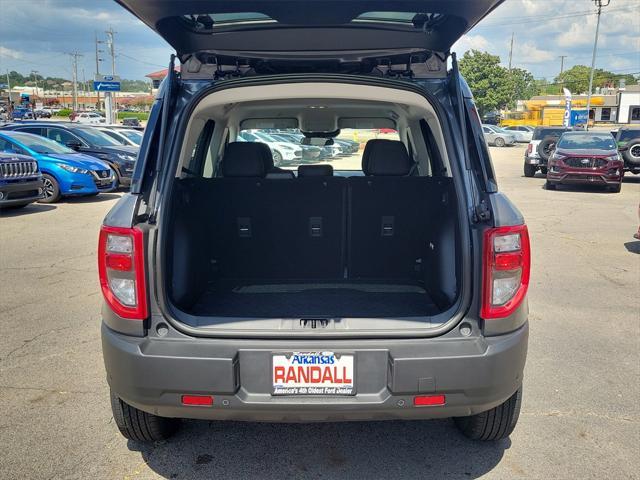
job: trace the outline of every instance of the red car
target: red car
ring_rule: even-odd
[[[585,131],[565,132],[558,141],[555,151],[549,160],[546,186],[548,190],[556,189],[557,185],[566,184],[592,184],[604,186],[614,192],[620,192],[624,173],[624,162],[618,153],[615,140],[609,132]]]

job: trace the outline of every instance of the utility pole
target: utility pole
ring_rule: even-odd
[[[116,123],[117,115],[116,116],[117,108],[115,99],[115,95],[111,92],[105,92],[105,109],[110,111],[110,115],[108,112],[107,121],[110,123]],[[105,33],[107,34],[107,38],[106,42],[108,47],[111,58],[112,70],[112,75],[115,76],[116,74],[115,59],[115,55],[114,34],[118,32],[114,32],[111,26]],[[108,100],[109,106],[106,105]]]
[[[597,12],[597,19],[595,37],[592,58],[591,69],[590,74],[587,101],[587,113],[586,130],[588,130],[589,124],[589,117],[590,111],[593,81],[598,40],[600,19],[601,13],[602,8],[607,6],[610,4],[610,0],[594,0],[595,3],[598,9]],[[595,122],[595,115],[594,120]]]
[[[513,45],[514,43],[514,32],[512,32],[511,40],[510,45],[509,60],[508,67],[509,71],[511,71],[512,65]]]
[[[78,110],[78,100],[77,79],[78,81],[77,67],[78,57],[84,56],[77,52],[69,53],[72,59],[72,71],[73,79],[72,77],[73,99],[73,110],[76,111]]]
[[[98,40],[97,32],[94,32],[95,38],[95,56],[96,68],[95,73],[96,77],[100,75],[99,68],[99,63],[101,60],[98,54],[102,51],[100,50],[99,49],[99,44],[104,42]],[[99,111],[100,109],[100,92],[96,90],[97,100],[97,107]]]
[[[568,56],[566,55],[560,55],[559,57],[561,60],[560,72],[559,76],[560,80],[560,91],[562,92],[563,85],[564,83],[562,77],[562,76],[564,69],[564,59]]]
[[[37,74],[40,72],[33,70],[31,71],[31,75],[33,75],[35,83],[36,90],[35,91],[36,96],[39,97],[38,83]]]
[[[12,116],[13,108],[13,104],[11,98],[11,84],[9,75],[9,71],[10,70],[6,69],[6,75],[8,91],[8,119],[11,120]]]

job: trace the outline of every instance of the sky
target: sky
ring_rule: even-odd
[[[26,75],[34,69],[44,76],[71,77],[72,63],[69,53],[77,52],[83,56],[78,59],[79,80],[91,78],[95,72],[95,34],[101,40],[106,39],[105,30],[111,28],[115,31],[116,71],[123,79],[144,79],[145,74],[167,67],[172,48],[160,37],[112,0],[0,0],[2,11],[0,18],[0,74],[12,69]],[[560,55],[565,55],[564,64],[565,69],[577,64],[590,65],[596,22],[594,0],[507,0],[459,41],[453,48],[460,56],[468,49],[477,49],[499,55],[503,64],[507,66],[512,32],[514,37],[512,65],[530,70],[535,77],[552,79],[560,72]],[[618,73],[640,73],[640,0],[611,0],[610,5],[603,9],[596,66]],[[111,62],[106,51],[101,55],[104,60],[100,68],[102,73],[111,73]],[[100,48],[106,50],[106,44],[101,44]]]

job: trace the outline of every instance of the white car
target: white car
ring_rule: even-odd
[[[105,118],[97,113],[91,112],[84,112],[77,114],[73,121],[73,122],[85,124],[98,124],[105,123]]]
[[[134,130],[116,128],[112,128],[108,126],[99,126],[98,129],[111,137],[115,140],[122,145],[130,146],[139,147],[142,139],[142,135],[138,132]]]
[[[260,142],[268,145],[272,153],[274,164],[278,166],[283,163],[287,163],[301,160],[302,156],[302,149],[300,145],[287,142],[281,142],[271,137],[266,133],[256,130],[249,131],[241,131],[237,140],[251,142]]]
[[[508,132],[494,125],[484,124],[483,123],[482,128],[484,135],[487,144],[496,146],[497,147],[502,147],[514,145],[516,141],[515,136],[510,132]]]
[[[517,143],[528,143],[532,140],[534,128],[529,126],[515,125],[517,126],[512,126],[502,127],[502,129],[507,131],[513,134],[515,138]]]

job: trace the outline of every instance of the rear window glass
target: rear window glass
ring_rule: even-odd
[[[565,128],[542,128],[540,129],[536,128],[533,136],[533,140],[541,140],[548,136],[556,136],[558,137],[568,130]]]
[[[254,129],[242,130],[237,137],[237,141],[266,143],[271,150],[276,167],[295,170],[299,165],[320,164],[330,164],[335,170],[350,171],[361,170],[363,149],[368,140],[380,138],[381,139],[400,140],[398,133],[395,129],[342,129],[331,145],[325,145],[325,138],[310,138],[310,144],[303,144],[304,135],[297,129],[278,130],[274,129]]]
[[[617,141],[628,141],[634,138],[640,138],[640,128],[636,129],[620,129],[617,136]]]
[[[583,149],[606,150],[612,150],[616,148],[614,139],[610,134],[570,133],[566,133],[561,138],[557,146],[560,149]]]

